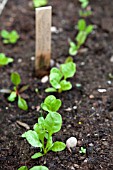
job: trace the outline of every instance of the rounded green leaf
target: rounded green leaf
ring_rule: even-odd
[[[13,84],[17,86],[18,85],[21,83],[21,79],[19,74],[17,72],[13,72],[11,75],[11,80]]]
[[[51,87],[52,88],[47,88],[46,87],[45,92],[49,92],[47,93],[52,92],[57,92],[57,90],[56,89]]]
[[[33,0],[33,3],[35,8],[43,6],[44,6],[49,2],[46,0]]]
[[[45,127],[49,132],[50,133],[52,134],[57,132],[61,129],[62,123],[62,118],[60,114],[58,113],[50,113],[46,116],[45,121]]]
[[[56,152],[64,150],[66,146],[65,143],[61,142],[58,142],[58,141],[54,143],[51,149],[52,151]]]
[[[43,156],[43,154],[39,152],[37,153],[36,153],[30,157],[33,159],[36,159]]]
[[[72,77],[73,77],[76,71],[76,64],[72,62],[68,62],[70,63],[61,64],[60,68],[62,73],[63,73],[65,79]]]
[[[32,168],[29,169],[31,170],[49,170],[47,167],[43,166],[35,166]]]
[[[10,96],[8,97],[8,101],[12,102],[15,101],[16,95],[17,97],[16,92],[11,92]]]
[[[89,25],[88,27],[87,25],[86,32],[88,34],[90,34],[93,30],[94,26],[93,28],[93,25]]]
[[[6,30],[2,30],[1,33],[2,38],[8,38],[9,34],[10,33]]]
[[[0,53],[0,65],[7,65],[9,63],[13,62],[13,59],[11,58],[6,57],[4,53]]]
[[[38,134],[34,131],[32,130],[30,130],[26,132],[21,136],[27,139],[26,140],[28,141],[29,145],[30,144],[34,147],[42,147],[42,145],[39,140]]]
[[[84,45],[84,41],[85,42],[87,37],[87,33],[84,31],[80,31],[77,35],[76,40],[80,47],[83,43]]]
[[[19,170],[28,170],[27,166],[23,166],[18,169]]]
[[[85,31],[86,27],[86,21],[84,19],[80,19],[78,22],[78,26],[77,26],[80,32],[81,31]]]
[[[47,98],[43,101],[45,102],[41,104],[41,108],[46,111],[51,112],[56,112],[61,106],[61,100],[60,99],[56,99],[56,97],[52,95],[47,96],[49,97],[45,97]]]
[[[71,89],[72,88],[72,84],[68,81],[64,80],[62,80],[60,84],[61,86],[62,91],[66,91]]]
[[[18,107],[21,109],[26,111],[27,109],[28,111],[28,106],[26,101],[22,98],[19,96],[18,99]]]

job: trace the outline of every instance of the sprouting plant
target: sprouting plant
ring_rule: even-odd
[[[13,62],[13,58],[6,57],[4,53],[0,53],[0,66],[3,66],[8,64],[12,62]]]
[[[29,169],[30,170],[50,170],[45,166],[35,166]],[[27,166],[23,166],[18,169],[19,170],[28,170]]]
[[[28,106],[26,102],[20,95],[20,93],[21,93],[27,89],[28,87],[28,85],[24,86],[19,89],[19,86],[21,82],[21,79],[19,74],[15,72],[14,71],[11,75],[11,82],[14,84],[13,91],[10,92],[10,96],[8,98],[9,101],[11,102],[15,101],[18,96],[18,107],[23,110],[27,110],[28,108]]]
[[[2,30],[1,32],[1,36],[3,39],[3,43],[6,44],[15,44],[19,38],[19,33],[18,35],[17,31],[13,30],[10,32],[9,32],[6,30]]]
[[[67,59],[64,64],[61,64],[59,69],[55,67],[52,68],[50,72],[49,79],[50,79],[50,83],[52,87],[46,89],[45,91],[48,92],[57,92],[57,90],[60,94],[62,91],[66,91],[71,89],[72,88],[72,84],[68,81],[67,82],[67,78],[73,77],[76,72],[76,65],[73,61],[71,58],[71,60]]]
[[[84,154],[86,154],[86,148],[82,147],[81,146],[79,153]]]
[[[46,111],[49,112],[57,112],[58,110],[61,106],[61,100],[60,99],[56,99],[56,97],[52,95],[50,95],[46,97],[44,101],[41,105],[41,108]]]
[[[41,157],[47,153],[49,151],[57,152],[60,151],[64,150],[66,146],[63,142],[58,142],[60,141],[53,142],[52,137],[53,134],[57,132],[61,129],[62,122],[62,118],[60,114],[55,112],[52,112],[48,113],[45,119],[43,117],[39,117],[38,120],[38,124],[37,122],[34,126],[34,130],[30,130],[26,132],[21,136],[27,139],[28,143],[30,144],[34,147],[40,148],[40,152],[34,154],[31,158],[34,159]]]
[[[80,17],[84,17],[84,18],[92,15],[92,13],[91,9],[86,9],[88,10],[79,10],[79,15]]]
[[[33,4],[35,8],[47,5],[48,1],[49,0],[33,0]]]
[[[86,22],[84,19],[80,19],[78,22],[77,27],[79,32],[78,33],[75,39],[76,41],[76,45],[75,43],[71,41],[70,43],[69,54],[73,56],[77,54],[78,51],[82,44],[83,45],[84,44],[86,40],[88,35],[93,31],[93,25],[88,25],[87,27]]]
[[[81,7],[84,8],[86,8],[88,6],[89,2],[89,0],[79,0],[80,4],[81,2]]]

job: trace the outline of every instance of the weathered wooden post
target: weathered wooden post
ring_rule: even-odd
[[[47,74],[49,70],[50,66],[51,50],[51,24],[52,8],[53,7],[50,6],[46,7],[36,8],[36,47],[35,70],[36,76],[41,77]]]

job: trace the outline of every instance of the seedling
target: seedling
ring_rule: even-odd
[[[28,85],[24,86],[23,87],[19,89],[19,86],[21,82],[21,79],[19,74],[15,72],[14,71],[11,75],[11,82],[14,84],[13,91],[11,91],[10,96],[8,98],[9,101],[12,102],[16,100],[17,97],[18,99],[18,107],[23,110],[27,110],[28,108],[26,101],[20,96],[20,92],[21,93],[27,89],[28,87]]]
[[[13,62],[13,58],[6,57],[4,53],[0,53],[0,66],[8,65],[9,63]]]
[[[33,0],[33,4],[35,8],[47,5],[48,1],[49,0]]]
[[[6,44],[15,44],[19,38],[19,33],[18,35],[17,31],[13,30],[14,31],[9,32],[6,30],[2,30],[1,32],[1,36],[3,39],[3,43]]]
[[[35,166],[29,169],[30,170],[49,170],[47,167],[43,166]],[[28,170],[27,166],[23,166],[18,169],[19,170]]]
[[[80,4],[81,2],[81,7],[84,8],[86,8],[88,6],[89,2],[89,0],[79,0]]]
[[[60,151],[64,150],[66,146],[63,142],[58,142],[60,141],[53,142],[52,137],[53,134],[59,131],[60,131],[62,123],[62,118],[60,114],[55,112],[50,112],[52,113],[48,113],[45,119],[43,117],[39,117],[38,120],[38,124],[37,122],[34,126],[34,130],[30,130],[26,132],[21,136],[25,138],[27,138],[26,139],[30,145],[34,146],[32,147],[36,147],[40,148],[40,152],[34,154],[31,158],[34,159],[41,157],[47,153],[49,151],[57,152]]]
[[[68,81],[67,82],[67,78],[73,77],[76,72],[76,65],[71,58],[71,62],[70,59],[67,59],[64,64],[61,64],[59,69],[55,67],[54,67],[51,69],[49,79],[50,79],[50,83],[52,87],[46,89],[45,92],[57,92],[57,90],[60,94],[62,91],[66,91],[71,89],[72,88],[72,84]]]
[[[69,54],[73,56],[76,55],[80,47],[84,44],[86,40],[88,35],[93,31],[93,25],[88,25],[87,27],[86,22],[84,19],[80,19],[78,22],[77,27],[79,32],[78,33],[75,39],[76,41],[76,45],[75,43],[71,41],[70,43]]]
[[[80,17],[85,17],[83,18],[88,17],[92,15],[92,13],[91,9],[85,9],[87,10],[83,9],[85,10],[79,10],[79,13]]]
[[[86,148],[82,147],[81,146],[79,153],[84,154],[86,154]]]

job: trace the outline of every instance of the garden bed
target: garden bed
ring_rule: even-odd
[[[34,74],[35,37],[35,13],[28,0],[18,0],[20,1],[10,0],[7,4],[5,9],[0,17],[0,31],[3,29],[11,30],[15,29],[19,32],[20,38],[16,45],[3,45],[1,38],[0,41],[0,52],[4,52],[8,56],[14,58],[14,62],[11,64],[4,67],[0,67],[0,89],[11,87],[10,76],[12,72],[17,71],[21,76],[22,80],[22,84],[29,84],[29,89],[25,92],[24,96],[28,102],[29,110],[24,112],[17,107],[17,102],[11,103],[7,101],[7,96],[0,93],[0,136],[1,134],[0,143],[0,150],[1,154],[0,159],[0,170],[15,170],[24,164],[31,168],[34,165],[45,165],[51,170],[72,170],[76,169],[89,170],[89,169],[96,170],[98,169],[109,170],[113,169],[113,88],[113,80],[110,80],[109,73],[113,73],[113,20],[112,22],[113,14],[113,1],[107,0],[100,1],[98,0],[91,0],[90,4],[93,10],[93,15],[87,18],[87,22],[95,25],[95,28],[92,34],[91,34],[82,48],[81,52],[74,57],[74,61],[77,65],[77,72],[71,80],[73,87],[69,92],[64,92],[59,94],[55,94],[56,97],[62,100],[62,106],[59,112],[62,115],[63,123],[61,131],[54,136],[54,141],[59,140],[65,142],[69,137],[74,136],[78,139],[77,147],[70,153],[66,148],[64,151],[56,153],[50,152],[45,156],[36,160],[33,160],[29,157],[34,154],[36,150],[30,146],[26,141],[21,138],[21,134],[27,130],[18,124],[17,121],[23,122],[29,125],[31,129],[36,122],[39,115],[37,108],[48,94],[43,91],[50,86],[48,82],[43,84]],[[53,25],[62,31],[61,32],[52,34],[52,58],[55,63],[61,64],[68,56],[68,51],[69,47],[68,40],[69,38],[74,39],[77,32],[75,28],[79,17],[78,12],[80,8],[80,5],[77,0],[72,0],[68,1],[64,0],[49,0],[49,5],[53,6]],[[87,150],[87,152],[84,156],[79,153],[80,146],[84,146]],[[79,83],[83,86],[80,88],[76,88],[76,83]],[[97,90],[100,89],[106,89],[106,92],[102,93]],[[39,89],[39,93],[34,92],[37,87]]]

